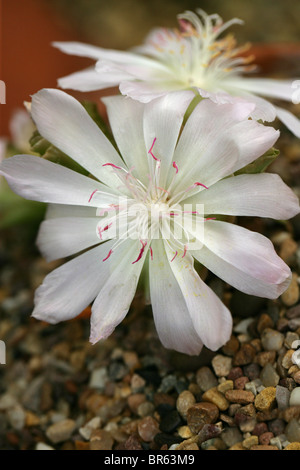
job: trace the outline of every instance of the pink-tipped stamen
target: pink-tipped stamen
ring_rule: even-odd
[[[107,257],[102,260],[103,262],[107,260],[111,255],[113,252],[114,251],[110,250],[107,256]]]
[[[142,249],[141,247],[140,252],[137,259],[133,262],[131,263],[133,264],[137,263],[142,257],[145,249],[147,245],[147,242],[143,242],[141,239]]]
[[[156,157],[155,156],[152,151],[155,143],[156,141],[156,137],[155,137],[152,144],[150,150],[149,148],[148,154],[150,154],[153,158],[155,161],[160,162],[160,160]]]
[[[93,197],[98,190],[94,190],[91,195],[88,202],[90,203]]]
[[[102,234],[103,232],[108,230],[112,225],[112,223],[109,224],[104,227],[105,228],[98,227],[98,233],[101,240],[102,240]]]
[[[196,211],[183,211],[183,213],[190,214],[198,215],[200,214]]]
[[[151,258],[152,262],[153,260],[153,250],[151,246],[149,247]]]
[[[186,244],[184,247],[184,252],[182,258],[184,258],[186,256],[187,250],[188,249]]]
[[[209,217],[211,218],[206,218],[203,220],[207,221],[212,220],[216,220],[216,218],[214,217]]]
[[[108,166],[110,166],[116,169],[122,169],[122,168],[112,163],[107,163],[102,165],[103,167]]]
[[[195,182],[193,186],[200,186],[206,188],[204,189],[209,189],[207,186],[199,182]]]
[[[177,165],[175,161],[173,163],[173,167],[176,171],[176,175],[177,174],[179,170]]]
[[[177,256],[178,254],[178,252],[177,250],[174,256],[171,261],[172,263]]]

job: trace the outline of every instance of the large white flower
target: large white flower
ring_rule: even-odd
[[[296,197],[277,175],[267,174],[231,176],[235,172],[251,162],[272,146],[279,133],[248,118],[253,109],[253,104],[238,103],[218,105],[209,100],[201,100],[182,128],[184,115],[194,95],[189,91],[169,94],[146,105],[122,96],[105,98],[110,123],[120,154],[103,134],[78,101],[60,90],[41,90],[32,99],[32,115],[40,134],[92,173],[90,178],[35,156],[15,156],[1,163],[0,170],[14,191],[26,198],[50,203],[46,220],[42,223],[38,239],[38,246],[47,259],[51,260],[83,252],[48,275],[36,292],[33,316],[51,323],[73,318],[93,301],[91,323],[91,339],[93,343],[109,335],[126,315],[133,299],[142,270],[148,278],[154,318],[160,339],[165,346],[189,354],[198,354],[204,344],[215,351],[229,339],[232,327],[231,313],[210,288],[201,280],[194,267],[194,258],[242,292],[275,299],[287,288],[290,278],[290,269],[277,255],[270,241],[262,235],[232,224],[214,219],[218,214],[270,217],[282,219],[292,217],[300,211]],[[180,236],[175,236],[176,228],[182,229]],[[197,210],[204,206],[204,215]]]
[[[221,39],[219,37],[230,25],[237,23],[242,24],[241,20],[233,19],[225,24],[218,15],[208,15],[201,10],[197,10],[199,16],[189,11],[179,15],[179,30],[162,28],[154,29],[146,39],[144,44],[128,52],[105,49],[77,42],[54,42],[55,46],[65,53],[97,59],[96,66],[60,79],[59,83],[60,87],[84,91],[90,91],[119,86],[121,93],[142,102],[148,102],[170,91],[194,88],[204,97],[208,97],[217,102],[231,101],[232,97],[239,97],[257,105],[252,117],[266,121],[273,121],[276,116],[298,137],[300,137],[300,121],[290,112],[285,109],[275,106],[260,96],[275,98],[291,102],[297,91],[294,87],[297,80],[280,80],[251,77],[244,75],[254,70],[255,66],[248,64],[253,60],[252,56],[245,57],[239,54],[246,52],[247,46],[238,48],[234,39],[231,35]]]

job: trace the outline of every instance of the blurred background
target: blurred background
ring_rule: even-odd
[[[57,78],[90,65],[90,60],[65,55],[50,46],[52,41],[76,40],[110,48],[126,49],[141,43],[146,34],[155,26],[176,26],[176,15],[187,9],[203,8],[209,13],[219,13],[225,21],[237,16],[245,21],[245,26],[234,26],[232,29],[241,43],[251,41],[254,46],[257,60],[265,74],[300,76],[299,44],[300,18],[300,3],[293,0],[278,1],[270,0],[242,0],[238,1],[203,0],[128,0],[1,0],[1,44],[0,79],[5,81],[7,88],[6,105],[0,107],[1,118],[0,135],[9,135],[9,121],[15,109],[21,106],[24,100],[30,100],[30,95],[45,87],[55,87]],[[263,48],[260,43],[266,43]],[[91,93],[88,98],[94,98]]]

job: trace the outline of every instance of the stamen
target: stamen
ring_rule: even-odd
[[[93,197],[98,190],[94,190],[91,195],[88,202],[90,203]]]
[[[148,154],[150,154],[153,158],[155,161],[160,162],[160,160],[156,157],[155,156],[152,152],[154,145],[156,141],[156,137],[155,137],[151,146],[150,151],[149,149]]]
[[[116,169],[123,169],[121,167],[117,166],[114,164],[110,163],[107,163],[102,165],[103,167],[107,166],[111,166]]]
[[[153,260],[153,251],[151,246],[149,247],[151,258],[152,262]]]
[[[186,256],[187,250],[188,249],[186,244],[184,247],[184,252],[182,258],[184,258]]]
[[[103,262],[107,260],[111,255],[113,252],[114,251],[110,250],[107,256],[107,257],[102,260]]]
[[[179,170],[177,165],[175,161],[173,163],[173,167],[176,171],[176,175],[177,174]]]
[[[207,221],[212,220],[216,220],[216,217],[209,217],[211,218],[206,218],[203,220]]]
[[[208,187],[201,183],[197,182],[196,183],[195,182],[193,186],[201,186],[205,188],[206,189],[210,189]]]
[[[107,225],[102,229],[101,227],[98,227],[98,233],[101,240],[102,240],[102,232],[107,231],[112,225],[112,223],[111,223]]]
[[[141,247],[140,252],[137,259],[133,262],[131,263],[133,264],[137,263],[142,257],[145,249],[147,245],[147,242],[143,242],[141,239],[142,249]]]
[[[171,261],[172,263],[178,254],[178,251],[177,250],[174,256]]]

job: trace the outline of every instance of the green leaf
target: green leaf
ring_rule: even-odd
[[[264,172],[270,164],[274,162],[274,161],[278,156],[280,152],[277,148],[272,148],[269,150],[263,155],[254,161],[243,168],[234,173],[236,174],[234,175],[247,174],[255,174]]]

